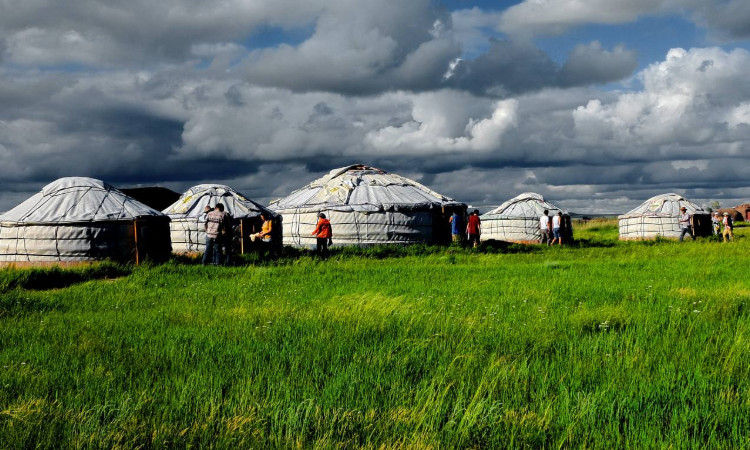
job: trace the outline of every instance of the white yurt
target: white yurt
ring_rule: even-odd
[[[169,217],[139,202],[100,180],[82,177],[68,177],[59,179],[45,186],[41,191],[11,210],[0,216],[0,262],[69,262],[107,259],[138,262],[148,259],[161,260],[168,258],[170,253],[169,228]]]
[[[680,227],[679,222],[680,208],[684,206],[689,214],[693,216],[695,236],[708,236],[712,234],[711,228],[710,213],[676,193],[668,193],[655,196],[646,201],[626,214],[619,216],[619,235],[621,240],[653,239],[657,237],[672,238],[678,238],[680,234]]]
[[[450,241],[450,231],[448,218],[454,210],[465,216],[466,205],[436,192],[410,179],[365,165],[353,165],[333,170],[323,177],[281,199],[271,202],[270,208],[282,215],[284,224],[283,244],[304,247],[315,246],[315,237],[311,235],[321,212],[331,221],[334,245],[363,245],[396,243],[403,244],[423,242],[441,243]]]
[[[519,195],[505,202],[498,207],[481,216],[481,241],[487,241],[491,240],[520,243],[539,243],[541,239],[539,220],[545,210],[549,211],[550,218],[562,210],[558,207],[546,201],[540,194],[527,192]],[[572,239],[572,229],[569,216],[564,211],[562,225],[564,242]]]
[[[229,186],[214,184],[202,184],[193,187],[184,192],[176,202],[162,211],[171,218],[171,236],[172,248],[175,253],[182,253],[203,252],[205,248],[205,219],[204,208],[208,206],[215,207],[217,203],[222,203],[226,211],[232,216],[234,231],[233,235],[234,251],[241,253],[248,249],[250,245],[248,237],[251,233],[259,231],[262,224],[260,216],[263,212],[270,217],[275,218],[276,214],[267,208],[249,199]],[[274,229],[280,227],[279,223],[274,225]]]

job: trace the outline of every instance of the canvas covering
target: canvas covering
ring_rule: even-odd
[[[66,177],[46,185],[42,190],[11,210],[0,216],[0,262],[13,262],[90,261],[108,258],[119,260],[133,260],[136,252],[136,232],[141,242],[137,245],[143,255],[163,253],[163,248],[169,249],[167,216],[135,200],[100,180],[82,177]]]
[[[353,165],[333,170],[323,177],[281,199],[271,202],[270,208],[283,216],[284,226],[283,240],[285,245],[309,247],[315,245],[315,237],[311,236],[318,219],[317,214],[323,211],[331,221],[334,235],[333,240],[336,245],[356,245],[427,242],[433,240],[435,211],[445,207],[465,207],[464,204],[442,195],[410,179],[365,165]]]
[[[505,202],[498,207],[481,216],[481,241],[493,240],[509,242],[537,242],[541,240],[541,233],[539,225],[539,220],[544,210],[548,210],[550,217],[557,214],[561,209],[545,200],[540,194],[527,192],[519,195]]]
[[[200,252],[205,251],[205,217],[204,210],[207,205],[213,207],[218,203],[222,203],[227,211],[236,221],[259,217],[261,213],[265,213],[270,217],[276,217],[275,213],[269,209],[249,199],[239,192],[228,186],[215,184],[201,184],[188,189],[178,200],[163,211],[171,218],[170,229],[170,235],[173,251],[177,253]],[[240,227],[235,227],[235,234],[240,234]],[[240,236],[235,236],[234,240],[239,241]],[[245,234],[249,234],[249,230],[243,230]]]
[[[681,232],[679,222],[680,208],[684,206],[689,214],[693,215],[696,220],[702,218],[707,221],[710,216],[708,211],[693,203],[676,193],[668,193],[652,197],[626,214],[619,216],[619,238],[624,240],[635,239],[652,239],[658,236],[668,238],[678,238]]]

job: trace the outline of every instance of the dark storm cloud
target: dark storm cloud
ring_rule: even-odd
[[[553,85],[557,75],[558,67],[545,53],[530,44],[515,42],[507,40],[493,40],[490,49],[484,54],[474,60],[463,61],[456,67],[453,82],[458,87],[467,88],[480,95],[488,93],[502,97]]]
[[[457,63],[454,77],[447,76],[462,53],[461,45],[454,37],[451,14],[430,0],[372,2],[358,1],[310,1],[298,6],[289,0],[256,4],[231,0],[219,6],[174,0],[155,3],[142,0],[96,4],[75,0],[62,7],[44,0],[30,0],[0,17],[0,47],[6,48],[7,59],[18,67],[147,67],[154,64],[173,63],[188,71],[224,78],[240,76],[256,85],[289,89],[299,92],[325,91],[351,95],[370,95],[400,89],[418,92],[447,87],[454,87],[497,96],[510,95],[562,84],[570,86],[611,81],[628,75],[627,64],[620,60],[624,54],[599,50],[597,54],[577,55],[562,72],[544,53],[531,45],[509,41],[496,41],[484,55]],[[270,24],[291,27],[313,24],[313,34],[300,43],[248,50],[238,43],[257,30]],[[606,63],[595,65],[595,56],[606,57]],[[228,91],[227,102],[242,100]]]
[[[448,84],[452,87],[469,90],[475,94],[505,97],[552,87],[574,87],[608,83],[620,80],[631,75],[637,66],[637,60],[635,52],[618,47],[611,51],[604,50],[598,42],[578,46],[570,55],[562,67],[550,59],[548,55],[527,41],[499,40],[495,39],[487,52],[472,60],[460,61],[454,70]]]
[[[710,35],[725,40],[740,40],[750,38],[750,4],[745,0],[552,0],[545,1],[525,0],[503,11],[497,21],[499,29],[513,36],[520,36],[561,35],[572,28],[593,24],[621,24],[634,22],[643,16],[671,14],[688,16],[698,25],[706,28]]]
[[[595,85],[629,77],[635,66],[635,53],[621,47],[605,49],[595,42],[577,47],[561,66],[529,41],[508,38],[474,46],[466,57],[461,39],[485,38],[481,9],[464,16],[460,32],[454,32],[451,15],[428,0],[368,2],[351,0],[251,2],[229,0],[219,5],[178,0],[93,3],[74,1],[62,5],[30,0],[0,18],[0,44],[7,49],[0,71],[0,210],[10,208],[23,192],[32,193],[57,177],[73,175],[94,176],[120,186],[162,184],[179,191],[201,182],[224,182],[259,200],[281,197],[337,167],[358,163],[369,164],[413,178],[462,201],[494,206],[523,191],[537,191],[573,210],[622,210],[656,193],[674,189],[705,198],[750,196],[738,168],[747,167],[750,150],[750,57],[747,52],[716,49],[674,50],[638,75],[640,86],[621,92],[596,90]],[[258,26],[307,27],[312,32],[299,42],[247,49],[245,40]],[[624,20],[648,6],[645,0],[629,3],[613,20]]]
[[[91,2],[83,0],[70,0],[63,3],[46,0],[27,0],[6,5],[0,18],[0,41],[8,59],[19,65],[44,66],[75,64],[98,67],[103,66],[119,67],[152,62],[180,61],[191,56],[196,45],[217,44],[245,38],[261,25],[300,26],[312,21],[333,3],[312,0],[300,3],[288,0],[269,2],[246,2],[239,0],[230,0],[217,4],[188,0],[165,0],[157,2],[142,0]]]
[[[715,0],[699,7],[694,15],[696,22],[708,28],[712,34],[724,40],[735,40],[746,39],[750,37],[750,3],[744,0]]]
[[[576,47],[562,67],[559,74],[559,81],[562,86],[579,86],[591,84],[603,84],[620,80],[632,74],[638,64],[636,53],[632,51],[628,51],[621,47],[617,47],[611,52],[604,50],[598,42],[593,42],[587,45],[580,45]]]
[[[264,86],[285,88],[300,92],[313,91],[331,91],[349,95],[370,94],[389,90],[408,89],[417,91],[431,89],[439,85],[451,61],[460,55],[461,47],[450,35],[451,17],[444,9],[434,6],[430,0],[417,0],[409,2],[360,3],[343,6],[318,17],[313,35],[298,46],[281,45],[275,48],[252,51],[237,69],[250,82]]]

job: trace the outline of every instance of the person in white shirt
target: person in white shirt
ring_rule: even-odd
[[[548,217],[549,211],[545,209],[543,213],[539,220],[540,225],[541,239],[540,243],[543,244],[551,245],[550,236],[550,224],[551,226],[549,215]]]
[[[679,241],[682,242],[686,233],[690,236],[693,241],[696,238],[693,236],[691,222],[691,215],[687,212],[686,207],[681,207],[680,209],[679,224],[681,232],[679,237]]]
[[[558,213],[552,217],[552,234],[553,238],[550,245],[554,245],[557,239],[558,245],[562,244],[561,232],[562,212],[558,210]]]
[[[712,224],[713,234],[717,236],[721,234],[720,231],[721,221],[718,212],[714,211],[712,215]]]

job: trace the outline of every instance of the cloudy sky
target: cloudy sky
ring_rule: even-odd
[[[485,209],[527,190],[538,192],[569,210],[579,212],[624,212],[657,193],[679,192],[704,205],[716,200],[728,206],[750,200],[750,3],[746,0],[533,0],[513,1],[445,0],[225,0],[219,3],[194,0],[0,0],[0,211],[9,209],[49,182],[63,176],[91,176],[121,187],[158,184],[179,191],[205,181],[225,183],[264,203],[289,193],[336,167],[362,162],[417,179],[443,194]]]

